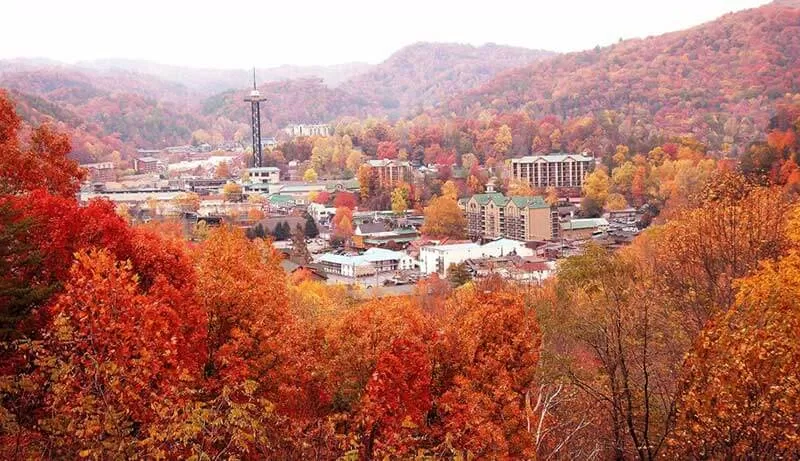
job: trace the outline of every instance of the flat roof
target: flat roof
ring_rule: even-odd
[[[512,159],[512,163],[519,162],[530,163],[528,162],[544,161],[550,163],[564,162],[568,159],[575,161],[594,161],[594,158],[581,154],[557,153],[555,154],[528,156]]]

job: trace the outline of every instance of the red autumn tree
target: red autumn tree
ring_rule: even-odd
[[[55,132],[51,127],[44,125],[35,129],[30,138],[29,147],[23,148],[18,140],[19,129],[21,124],[13,105],[2,91],[0,94],[0,178],[4,178],[0,185],[0,194],[17,194],[37,189],[43,189],[53,194],[68,197],[74,197],[85,174],[67,155],[71,150],[69,139],[65,134]]]
[[[392,456],[406,457],[416,452],[415,437],[425,425],[424,419],[432,404],[431,387],[431,361],[427,354],[425,345],[402,338],[398,338],[392,342],[390,347],[378,357],[376,368],[366,388],[366,393],[361,411],[361,417],[365,426],[363,446],[365,458]]]
[[[352,210],[356,208],[357,202],[357,197],[352,193],[344,191],[341,191],[336,193],[333,204],[336,208],[343,207],[348,208]]]
[[[377,157],[380,159],[393,159],[397,158],[398,152],[397,142],[387,141],[382,142],[378,143],[377,150]]]

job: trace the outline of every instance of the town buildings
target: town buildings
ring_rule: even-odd
[[[586,218],[584,219],[572,219],[562,223],[561,224],[562,237],[565,239],[574,240],[587,239],[592,237],[595,232],[602,231],[608,229],[609,223],[605,218]]]
[[[481,245],[473,242],[441,245],[424,246],[420,250],[420,270],[424,275],[436,273],[445,278],[451,265],[461,263],[471,259],[481,259],[514,255],[525,257],[534,255],[534,251],[521,242],[508,239],[500,239]]]
[[[141,157],[134,159],[134,168],[137,173],[142,174],[149,174],[158,172],[158,159],[150,156]]]
[[[378,273],[390,272],[400,270],[410,270],[414,268],[414,260],[404,252],[400,252],[377,248],[371,248],[360,255],[342,255],[327,253],[320,256],[317,262],[321,264],[324,271],[331,274],[354,278],[369,276]]]
[[[256,167],[252,168],[248,168],[247,170],[251,184],[276,184],[280,182],[280,170],[275,167]]]
[[[500,193],[491,192],[483,194],[478,194],[466,199],[462,199],[459,203],[465,214],[467,225],[467,235],[472,239],[494,239],[502,237],[521,241],[548,240],[558,237],[559,233],[557,210],[552,209],[541,196],[525,197],[507,197]]]
[[[102,183],[114,181],[116,178],[115,168],[113,162],[103,162],[97,163],[79,165],[88,171],[88,180],[93,183]]]
[[[385,224],[381,222],[365,222],[357,225],[351,238],[354,247],[359,248],[363,248],[378,247],[393,244],[399,246],[405,246],[412,241],[417,239],[419,235],[418,230],[411,228],[400,228],[392,230],[387,230]]]
[[[592,171],[595,164],[594,158],[581,154],[552,154],[548,155],[527,156],[511,160],[513,179],[527,183],[534,188],[545,188],[551,186],[558,188],[581,188],[587,174]]]
[[[405,180],[412,173],[412,167],[408,161],[392,159],[379,159],[377,160],[370,160],[366,163],[373,173],[381,186],[386,188],[393,187],[398,183]]]

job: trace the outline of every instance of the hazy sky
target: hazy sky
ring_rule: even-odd
[[[224,1],[143,0],[129,1],[105,0],[3,0],[0,34],[0,58],[43,57],[70,62],[79,60],[114,57],[155,60],[164,63],[208,67],[264,67],[285,64],[331,64],[354,61],[379,62],[401,47],[419,41],[439,41],[481,44],[488,42],[559,51],[575,51],[610,44],[621,38],[643,37],[686,28],[715,18],[725,13],[764,4],[767,0],[482,0],[402,0],[389,2],[364,0],[304,1],[300,0]]]

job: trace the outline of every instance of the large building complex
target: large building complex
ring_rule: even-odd
[[[284,130],[286,133],[293,137],[318,136],[326,137],[332,135],[333,130],[330,124],[295,124],[287,126]]]
[[[415,265],[413,260],[406,253],[377,248],[371,248],[360,255],[341,255],[330,253],[323,254],[318,260],[325,272],[346,277],[356,278],[375,274],[400,270],[411,270]]]
[[[549,155],[527,156],[511,160],[513,177],[517,180],[525,182],[536,188],[543,188],[551,186],[559,188],[577,188],[582,187],[584,179],[588,173],[592,171],[595,163],[595,159],[582,154],[553,154]]]
[[[79,166],[87,170],[89,181],[97,183],[98,182],[102,183],[116,180],[115,167],[114,162],[102,162],[100,163],[84,164]]]
[[[459,264],[471,259],[483,259],[514,255],[525,257],[534,255],[534,251],[526,247],[524,243],[507,239],[500,239],[481,245],[473,242],[441,245],[435,245],[425,246],[420,249],[420,269],[423,274],[431,274],[436,273],[443,277],[447,277],[450,265]]]
[[[142,174],[150,174],[158,172],[158,166],[159,160],[153,157],[148,156],[146,157],[141,157],[134,159],[134,168],[137,173]]]
[[[464,211],[466,219],[468,236],[473,239],[494,239],[502,237],[523,241],[546,240],[557,238],[559,232],[558,209],[552,209],[541,196],[529,197],[507,197],[500,193],[494,192],[474,195],[467,199],[463,199],[458,203]]]
[[[382,187],[393,187],[399,182],[405,180],[406,176],[410,174],[412,170],[411,164],[407,161],[388,159],[380,159],[376,160],[370,160],[366,163],[373,171]]]

